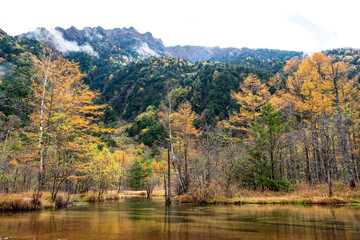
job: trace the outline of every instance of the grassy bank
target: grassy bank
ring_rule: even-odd
[[[327,204],[331,205],[342,204],[360,204],[360,185],[353,189],[348,187],[346,182],[338,182],[334,184],[333,196],[329,197],[327,185],[323,184],[311,186],[304,184],[297,184],[290,192],[259,191],[240,189],[233,189],[233,194],[226,196],[218,189],[192,189],[189,193],[173,198],[176,202],[182,203],[205,204],[301,204],[305,205],[314,204]],[[116,191],[109,191],[99,195],[98,192],[90,192],[83,194],[75,194],[71,196],[64,192],[60,192],[57,196],[55,201],[51,201],[51,194],[48,192],[30,192],[15,194],[0,194],[0,211],[30,211],[62,207],[66,206],[75,202],[84,202],[115,201],[125,197],[146,197],[146,191],[124,191],[120,193]],[[161,187],[157,187],[151,196],[155,197],[164,196],[164,191]]]
[[[82,194],[72,195],[72,201],[75,202],[96,202],[101,201],[118,200],[125,197],[146,197],[146,191],[144,190],[137,191],[125,190],[118,193],[119,192],[115,190],[113,191],[108,191],[105,193],[99,195],[99,193],[90,191],[85,194]],[[164,189],[160,186],[156,187],[151,195],[153,197],[157,197],[164,196]]]
[[[0,194],[0,211],[33,211],[46,209],[53,208],[59,208],[68,206],[75,202],[93,202],[115,200],[119,200],[124,194],[118,194],[117,191],[111,191],[100,195],[96,192],[89,192],[85,194],[76,194],[70,195],[65,192],[59,192],[56,197],[55,201],[52,200],[50,192],[34,192],[14,193],[6,194],[4,193]]]
[[[217,194],[218,191],[209,189],[201,190],[193,190],[186,194],[178,197],[178,201],[181,203],[210,204],[301,204],[305,205],[312,204],[360,204],[360,187],[358,186],[351,190],[345,182],[338,182],[334,184],[333,195],[330,197],[328,193],[328,186],[324,184],[311,186],[303,184],[297,184],[292,191],[287,192],[259,191],[240,189],[236,190],[236,193],[229,197],[221,194]]]
[[[12,194],[0,194],[0,210],[3,211],[31,211],[38,210],[55,207],[55,202],[54,204],[51,200],[51,194],[47,192],[24,192],[26,193]]]
[[[0,211],[33,211],[46,209],[51,208],[58,208],[67,206],[72,204],[76,202],[92,202],[111,201],[115,201],[120,199],[124,197],[137,197],[135,196],[146,197],[146,191],[123,191],[121,194],[116,191],[109,191],[105,193],[100,194],[97,192],[90,191],[84,194],[76,194],[70,195],[65,192],[59,192],[54,202],[53,199],[52,201],[50,192],[35,192],[13,193],[7,193],[9,194],[1,193],[0,196]],[[163,190],[159,189],[153,193],[152,196],[163,196]]]

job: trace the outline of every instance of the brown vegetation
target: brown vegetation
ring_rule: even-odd
[[[295,185],[294,190],[290,192],[278,191],[271,191],[267,190],[263,191],[259,191],[244,189],[238,189],[236,194],[231,197],[227,197],[214,190],[208,189],[201,190],[197,189],[192,189],[186,194],[180,196],[177,200],[181,203],[210,204],[305,204],[303,205],[312,204],[349,204],[360,203],[360,190],[358,186],[355,189],[349,188],[346,181],[339,181],[334,183],[334,191],[333,196],[329,197],[326,183],[313,186],[310,186],[306,184],[299,184]]]
[[[55,207],[58,208],[67,207],[70,202],[70,197],[71,195],[69,193],[61,192],[56,195],[55,203]]]
[[[50,193],[46,192],[45,193],[41,192],[25,192],[27,193],[15,194],[1,194],[0,197],[0,210],[3,211],[30,211],[39,210],[47,208],[53,207],[53,204],[51,202],[51,197]]]

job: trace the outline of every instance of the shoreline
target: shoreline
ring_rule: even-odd
[[[220,205],[224,204],[243,205],[249,204],[254,205],[324,205],[333,206],[360,205],[360,192],[357,190],[353,190],[330,197],[326,195],[318,189],[312,190],[307,189],[304,193],[304,190],[296,190],[290,193],[265,191],[261,192],[244,190],[236,194],[232,197],[228,197],[221,195],[207,196],[200,193],[196,195],[189,193],[179,196],[172,196],[173,203],[180,204],[209,205]],[[2,193],[0,195],[0,212],[16,212],[35,211],[47,209],[54,209],[66,207],[79,202],[91,202],[116,201],[128,197],[146,197],[146,191],[123,191],[119,193],[116,191],[109,191],[99,196],[97,192],[90,192],[82,194],[77,194],[69,195],[63,191],[59,193],[55,201],[51,201],[51,194],[48,192]],[[153,192],[152,197],[164,197],[164,191],[160,188]]]
[[[325,198],[299,198],[301,197],[295,199],[291,198],[284,198],[229,198],[211,199],[205,200],[201,202],[196,202],[184,200],[180,199],[179,203],[184,203],[205,205],[209,205],[214,204],[214,205],[221,204],[246,205],[246,204],[253,205],[327,205],[331,206],[340,205],[360,205],[360,199],[346,199],[337,197]]]

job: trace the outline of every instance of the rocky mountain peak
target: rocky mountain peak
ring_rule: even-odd
[[[60,27],[50,30],[43,28],[39,28],[32,32],[24,34],[25,37],[34,38],[41,41],[52,38],[53,43],[58,50],[64,53],[75,52],[87,52],[94,56],[101,56],[105,57],[114,56],[119,59],[124,58],[131,59],[142,58],[157,55],[169,55],[173,57],[180,58],[193,62],[209,61],[234,62],[234,59],[244,59],[249,57],[260,60],[273,59],[287,60],[295,56],[303,56],[302,52],[276,50],[268,49],[231,48],[193,46],[183,46],[165,47],[161,39],[155,38],[150,32],[140,33],[133,27],[123,28],[105,29],[101,27],[86,27],[81,30],[71,25],[70,29],[64,29]],[[115,54],[113,49],[117,49]]]

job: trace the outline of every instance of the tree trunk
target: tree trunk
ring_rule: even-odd
[[[39,131],[40,132],[38,142],[40,165],[38,178],[39,186],[39,190],[44,190],[45,180],[45,168],[44,164],[43,147],[44,124],[43,119],[44,119],[45,103],[46,89],[48,80],[49,70],[50,72],[51,53],[45,60],[43,72],[44,76],[44,79],[42,89],[42,93],[40,109],[40,114],[39,118],[40,122]]]
[[[17,192],[17,182],[18,172],[19,168],[16,168],[14,179],[13,186],[13,192]]]
[[[275,173],[273,172],[275,172],[274,157],[273,149],[270,149],[270,153],[271,169],[271,179],[274,180],[275,178]]]
[[[313,171],[314,169],[314,174],[315,178],[313,178],[316,183],[316,181],[319,183],[323,180],[321,164],[321,157],[320,148],[319,137],[319,133],[318,129],[317,124],[321,124],[319,122],[313,119],[310,120],[311,124],[311,132],[312,140],[311,138],[313,151],[314,155],[313,154],[314,161],[314,166]]]
[[[333,135],[331,139],[332,143],[332,156],[333,158],[332,162],[334,171],[334,179],[337,180],[339,175],[338,174],[338,170],[336,156],[336,151],[334,138]]]
[[[306,140],[305,142],[305,153],[306,163],[306,167],[305,171],[307,180],[311,185],[312,182],[311,173],[310,164],[309,155],[309,151],[308,146]]]
[[[280,179],[283,179],[284,175],[284,168],[283,170],[284,167],[283,166],[282,153],[280,149],[280,160],[281,158],[280,162],[279,166],[280,164],[279,169],[280,175]]]
[[[169,143],[168,150],[168,172],[167,170],[168,178],[167,190],[166,197],[166,203],[167,205],[171,204],[171,174],[170,157],[170,145]],[[166,186],[166,181],[165,184]],[[166,193],[166,188],[165,191]]]
[[[182,181],[181,173],[181,169],[177,169],[177,168],[175,165],[176,159],[174,151],[174,147],[172,135],[172,126],[171,122],[172,106],[170,97],[168,92],[167,96],[168,96],[169,111],[168,114],[168,121],[169,135],[170,145],[172,160],[172,164],[174,168],[175,174],[177,175],[179,182],[181,188],[183,189],[184,187]],[[168,175],[170,175],[170,166],[168,166]],[[169,188],[168,186],[168,190],[172,188]],[[167,194],[170,196],[171,196],[171,194]],[[170,181],[170,177],[169,180],[167,181]],[[169,159],[168,162],[169,164]]]
[[[332,157],[331,154],[330,141],[330,137],[328,136],[323,136],[322,139],[322,145],[324,161],[325,172],[327,176],[326,183],[327,181],[328,185],[329,192],[328,194],[330,198],[333,194],[332,189],[332,167],[331,161]],[[325,134],[327,134],[326,132]]]
[[[296,160],[294,152],[294,145],[292,139],[289,141],[290,147],[289,145],[290,151],[289,149],[290,153],[290,163],[289,168],[291,169],[289,169],[291,173],[291,181],[294,185],[296,182],[296,169],[295,164],[296,166]]]
[[[350,133],[348,133],[349,144],[351,156],[352,165],[354,172],[354,179],[357,181],[359,181],[358,177],[358,173],[357,169],[355,156],[354,149],[352,144],[351,137]]]
[[[186,193],[187,192],[189,188],[190,178],[189,179],[188,165],[187,148],[187,144],[185,144],[184,155],[184,173],[185,177],[184,182],[184,193]]]
[[[353,136],[352,141],[353,139],[353,143],[355,154],[355,161],[357,172],[358,176],[357,174],[357,179],[359,179],[360,180],[359,164],[359,155],[358,150],[356,144],[357,138],[356,140],[355,130],[352,134]]]
[[[164,188],[165,200],[166,202],[168,198],[167,193],[167,188],[166,175],[164,171],[163,176]]]
[[[338,120],[338,128],[340,140],[341,151],[344,162],[345,163],[348,177],[349,184],[351,188],[354,188],[356,184],[355,183],[353,170],[350,163],[350,159],[348,149],[348,143],[345,136],[345,129],[343,119],[343,111],[339,97],[338,82],[337,82],[339,77],[338,74],[338,69],[335,70],[333,65],[332,67],[333,73],[334,74],[333,79],[334,90],[335,96],[335,100],[337,112]]]

